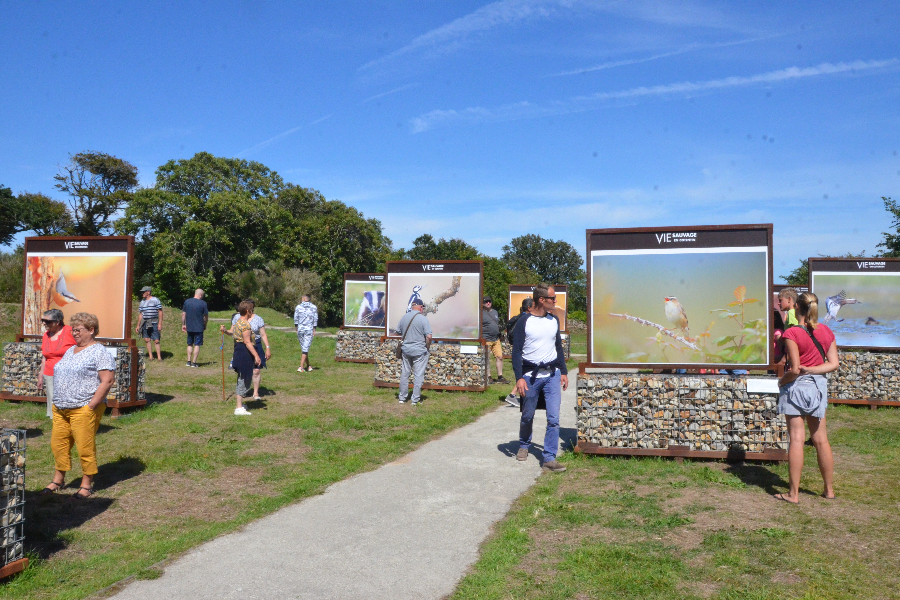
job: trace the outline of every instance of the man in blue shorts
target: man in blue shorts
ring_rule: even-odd
[[[182,329],[187,335],[187,367],[199,367],[197,360],[200,348],[203,344],[203,336],[208,320],[208,309],[207,304],[203,299],[205,294],[202,289],[196,289],[193,297],[186,300],[183,305],[181,317],[182,321]]]
[[[157,360],[161,362],[160,333],[163,321],[163,316],[162,305],[159,299],[151,295],[152,289],[150,286],[145,286],[141,289],[142,299],[139,304],[139,309],[140,315],[138,320],[138,324],[135,331],[143,338],[146,344],[148,360],[153,360],[151,341],[155,343],[157,356]]]

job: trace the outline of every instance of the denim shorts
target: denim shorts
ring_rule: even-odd
[[[204,332],[187,332],[187,346],[203,346],[203,338]]]

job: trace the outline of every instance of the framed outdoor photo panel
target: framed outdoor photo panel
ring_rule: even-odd
[[[344,299],[343,328],[352,329],[384,330],[386,321],[386,293],[387,279],[385,273],[345,273],[344,278]]]
[[[425,311],[435,340],[476,340],[481,338],[482,283],[483,261],[389,261],[387,265],[387,335],[398,337],[396,327],[400,320],[411,308],[412,301],[417,297],[425,303]]]
[[[819,322],[825,324],[833,331],[838,347],[877,350],[900,349],[900,303],[897,299],[900,292],[900,259],[876,258],[809,258],[810,289],[818,298]]]
[[[507,320],[521,313],[522,301],[528,298],[532,298],[534,289],[537,285],[509,285],[509,307]],[[567,285],[564,284],[552,285],[555,291],[556,299],[554,313],[560,321],[560,330],[566,333],[567,301]]]
[[[99,323],[98,340],[123,340],[131,334],[131,291],[133,271],[133,238],[129,236],[110,236],[106,237],[30,237],[25,239],[25,251],[22,335],[26,337],[39,337],[44,335],[40,320],[43,312],[52,309],[61,309],[66,321],[75,313],[84,312],[96,315]]]
[[[588,363],[597,367],[765,369],[772,364],[772,224],[587,230],[588,324]]]

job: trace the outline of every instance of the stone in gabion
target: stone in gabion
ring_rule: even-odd
[[[335,359],[375,363],[375,355],[381,343],[381,338],[385,333],[380,330],[376,331],[366,330],[346,330],[342,329],[337,332]]]
[[[725,451],[733,448],[753,452],[763,451],[765,447],[787,449],[788,438],[785,420],[776,413],[777,394],[747,394],[745,377],[707,377],[646,374],[579,374],[576,380],[578,439],[608,447],[637,448],[665,448],[671,445],[685,445],[694,450]]]
[[[40,342],[16,342],[4,344],[3,368],[0,390],[13,395],[39,397],[44,396],[44,390],[37,390],[37,378],[41,361]],[[126,347],[106,346],[116,348],[116,370],[114,382],[106,398],[120,402],[130,402],[131,353]],[[137,399],[145,399],[144,385],[145,381],[145,372],[144,350],[138,349],[138,372]]]
[[[13,429],[1,429],[0,434],[0,568],[24,557],[24,505],[26,450],[26,439],[25,430]]]
[[[477,349],[477,354],[460,354],[460,343],[433,343],[430,348],[431,353],[425,375],[425,384],[441,387],[465,387],[486,388],[487,364],[484,346],[469,346]],[[387,339],[376,351],[376,368],[375,381],[398,384],[400,376],[400,362],[393,354],[399,339]]]
[[[839,357],[840,366],[836,372],[828,374],[829,384],[829,397],[839,399],[861,399],[894,400],[900,397],[900,354],[868,352],[840,352]]]

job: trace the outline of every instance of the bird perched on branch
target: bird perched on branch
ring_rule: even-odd
[[[426,287],[425,285],[417,285],[413,287],[413,292],[408,301],[408,304],[406,312],[410,312],[412,309],[412,304],[414,300],[420,299],[420,291]]]
[[[80,302],[73,294],[68,291],[63,273],[60,271],[58,278],[52,291],[52,302],[61,307],[74,302]]]
[[[826,304],[827,314],[822,321],[823,325],[832,320],[837,322],[841,322],[845,319],[837,319],[838,313],[841,307],[847,304],[861,304],[861,302],[855,299],[846,297],[846,292],[842,289],[837,295],[831,296],[826,298]]]
[[[665,313],[668,320],[675,326],[681,329],[686,337],[689,336],[688,319],[684,310],[681,304],[676,297],[672,296],[664,297],[665,305]]]

